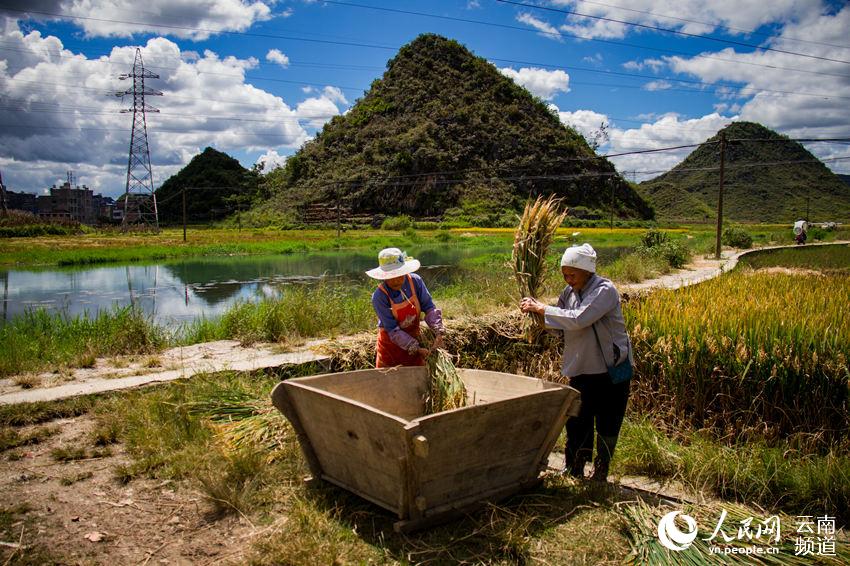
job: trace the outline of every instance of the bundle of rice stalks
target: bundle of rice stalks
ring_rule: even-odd
[[[556,231],[566,216],[566,210],[559,211],[560,200],[551,195],[547,200],[541,196],[533,203],[527,203],[515,234],[511,263],[518,286],[520,297],[538,298],[542,291],[547,272],[547,268],[545,258]],[[530,343],[536,341],[543,329],[543,316],[535,313],[528,313],[525,318],[523,325],[525,339]]]
[[[188,403],[185,406],[189,414],[204,418],[212,425],[226,449],[231,451],[256,450],[268,452],[268,462],[274,461],[287,438],[291,433],[290,425],[283,415],[267,402],[257,399],[245,394],[231,393],[207,400]]]
[[[426,361],[426,365],[429,375],[429,386],[425,401],[426,414],[432,414],[466,406],[467,402],[467,393],[466,388],[458,373],[451,356],[447,351],[441,348],[437,348],[432,350]],[[427,328],[422,331],[421,340],[424,347],[431,349],[434,339],[434,333]]]
[[[450,355],[445,350],[437,349],[427,359],[427,366],[430,378],[429,387],[429,392],[426,398],[426,414],[431,414],[466,406],[467,402],[467,393],[466,388],[458,373]]]
[[[745,555],[748,563],[771,565],[824,564],[847,564],[850,559],[850,545],[835,543],[835,554],[831,556],[823,554],[815,556],[797,555],[795,526],[797,522],[791,516],[763,511],[754,511],[744,506],[729,502],[686,508],[685,513],[696,519],[698,534],[689,547],[682,551],[671,551],[662,546],[658,537],[658,521],[672,509],[668,507],[652,507],[639,500],[618,505],[632,549],[628,562],[635,564],[649,564],[661,566],[686,564],[699,565],[730,564],[730,556],[724,553],[714,554],[710,549],[712,545],[720,548],[740,551],[753,546],[764,548],[777,547],[778,553],[761,552]],[[779,518],[780,538],[777,542],[766,533],[752,539],[739,536],[739,529],[749,525],[747,531],[755,535],[759,526],[774,515]],[[712,540],[712,535],[724,510],[727,511],[720,529],[732,540],[728,542],[720,532]]]

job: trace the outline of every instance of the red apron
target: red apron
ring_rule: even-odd
[[[390,338],[389,334],[384,328],[380,328],[377,341],[376,367],[413,366],[425,365],[425,360],[418,352],[412,355],[394,343]],[[417,339],[419,338],[420,313],[421,309],[411,276],[407,274],[407,282],[412,292],[411,297],[402,302],[397,304],[393,302],[388,291],[383,284],[379,287],[388,297],[393,315],[401,329]]]

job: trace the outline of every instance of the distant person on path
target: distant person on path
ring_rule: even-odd
[[[806,243],[807,237],[807,231],[808,225],[806,221],[800,220],[795,222],[793,232],[794,230],[796,245],[802,245]]]
[[[597,253],[589,244],[567,248],[561,260],[561,271],[567,285],[559,297],[557,306],[548,306],[532,298],[523,298],[520,307],[523,312],[535,312],[544,316],[546,328],[563,330],[564,345],[561,373],[569,378],[569,383],[581,393],[580,415],[568,419],[566,426],[565,472],[575,477],[583,478],[585,464],[592,459],[595,424],[597,440],[597,450],[592,479],[599,481],[606,481],[628,401],[633,358],[621,308],[619,294],[611,281],[595,274]]]
[[[425,312],[425,322],[438,335],[431,349],[435,349],[441,345],[444,329],[441,312],[435,306],[431,296],[422,278],[414,273],[420,266],[420,261],[408,258],[406,254],[397,248],[386,248],[378,254],[378,267],[366,272],[371,278],[382,281],[372,295],[372,304],[378,317],[379,330],[377,342],[376,368],[399,366],[420,366],[425,364],[425,359],[430,352],[420,344],[420,313]]]

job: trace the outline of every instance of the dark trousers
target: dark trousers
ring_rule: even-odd
[[[579,415],[568,419],[566,425],[567,436],[565,453],[566,469],[577,472],[583,470],[584,464],[591,460],[593,452],[594,426],[596,430],[597,440],[597,464],[607,469],[613,455],[624,416],[630,391],[630,381],[617,384],[612,384],[607,373],[581,375],[570,378],[570,385],[581,393],[581,405]]]

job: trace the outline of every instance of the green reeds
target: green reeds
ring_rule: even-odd
[[[138,309],[131,307],[124,307],[89,315],[70,316],[41,309],[28,310],[0,327],[0,376],[13,375],[28,371],[38,371],[54,365],[83,366],[91,365],[94,358],[108,355],[149,353],[157,350],[167,343],[166,332]]]
[[[545,199],[541,196],[533,203],[527,203],[516,230],[512,253],[511,264],[521,297],[539,298],[547,276],[546,254],[557,230],[566,216],[566,210],[559,211],[560,200],[552,196]],[[524,336],[529,343],[535,342],[543,328],[543,316],[536,313],[529,313],[525,318],[523,326]]]

